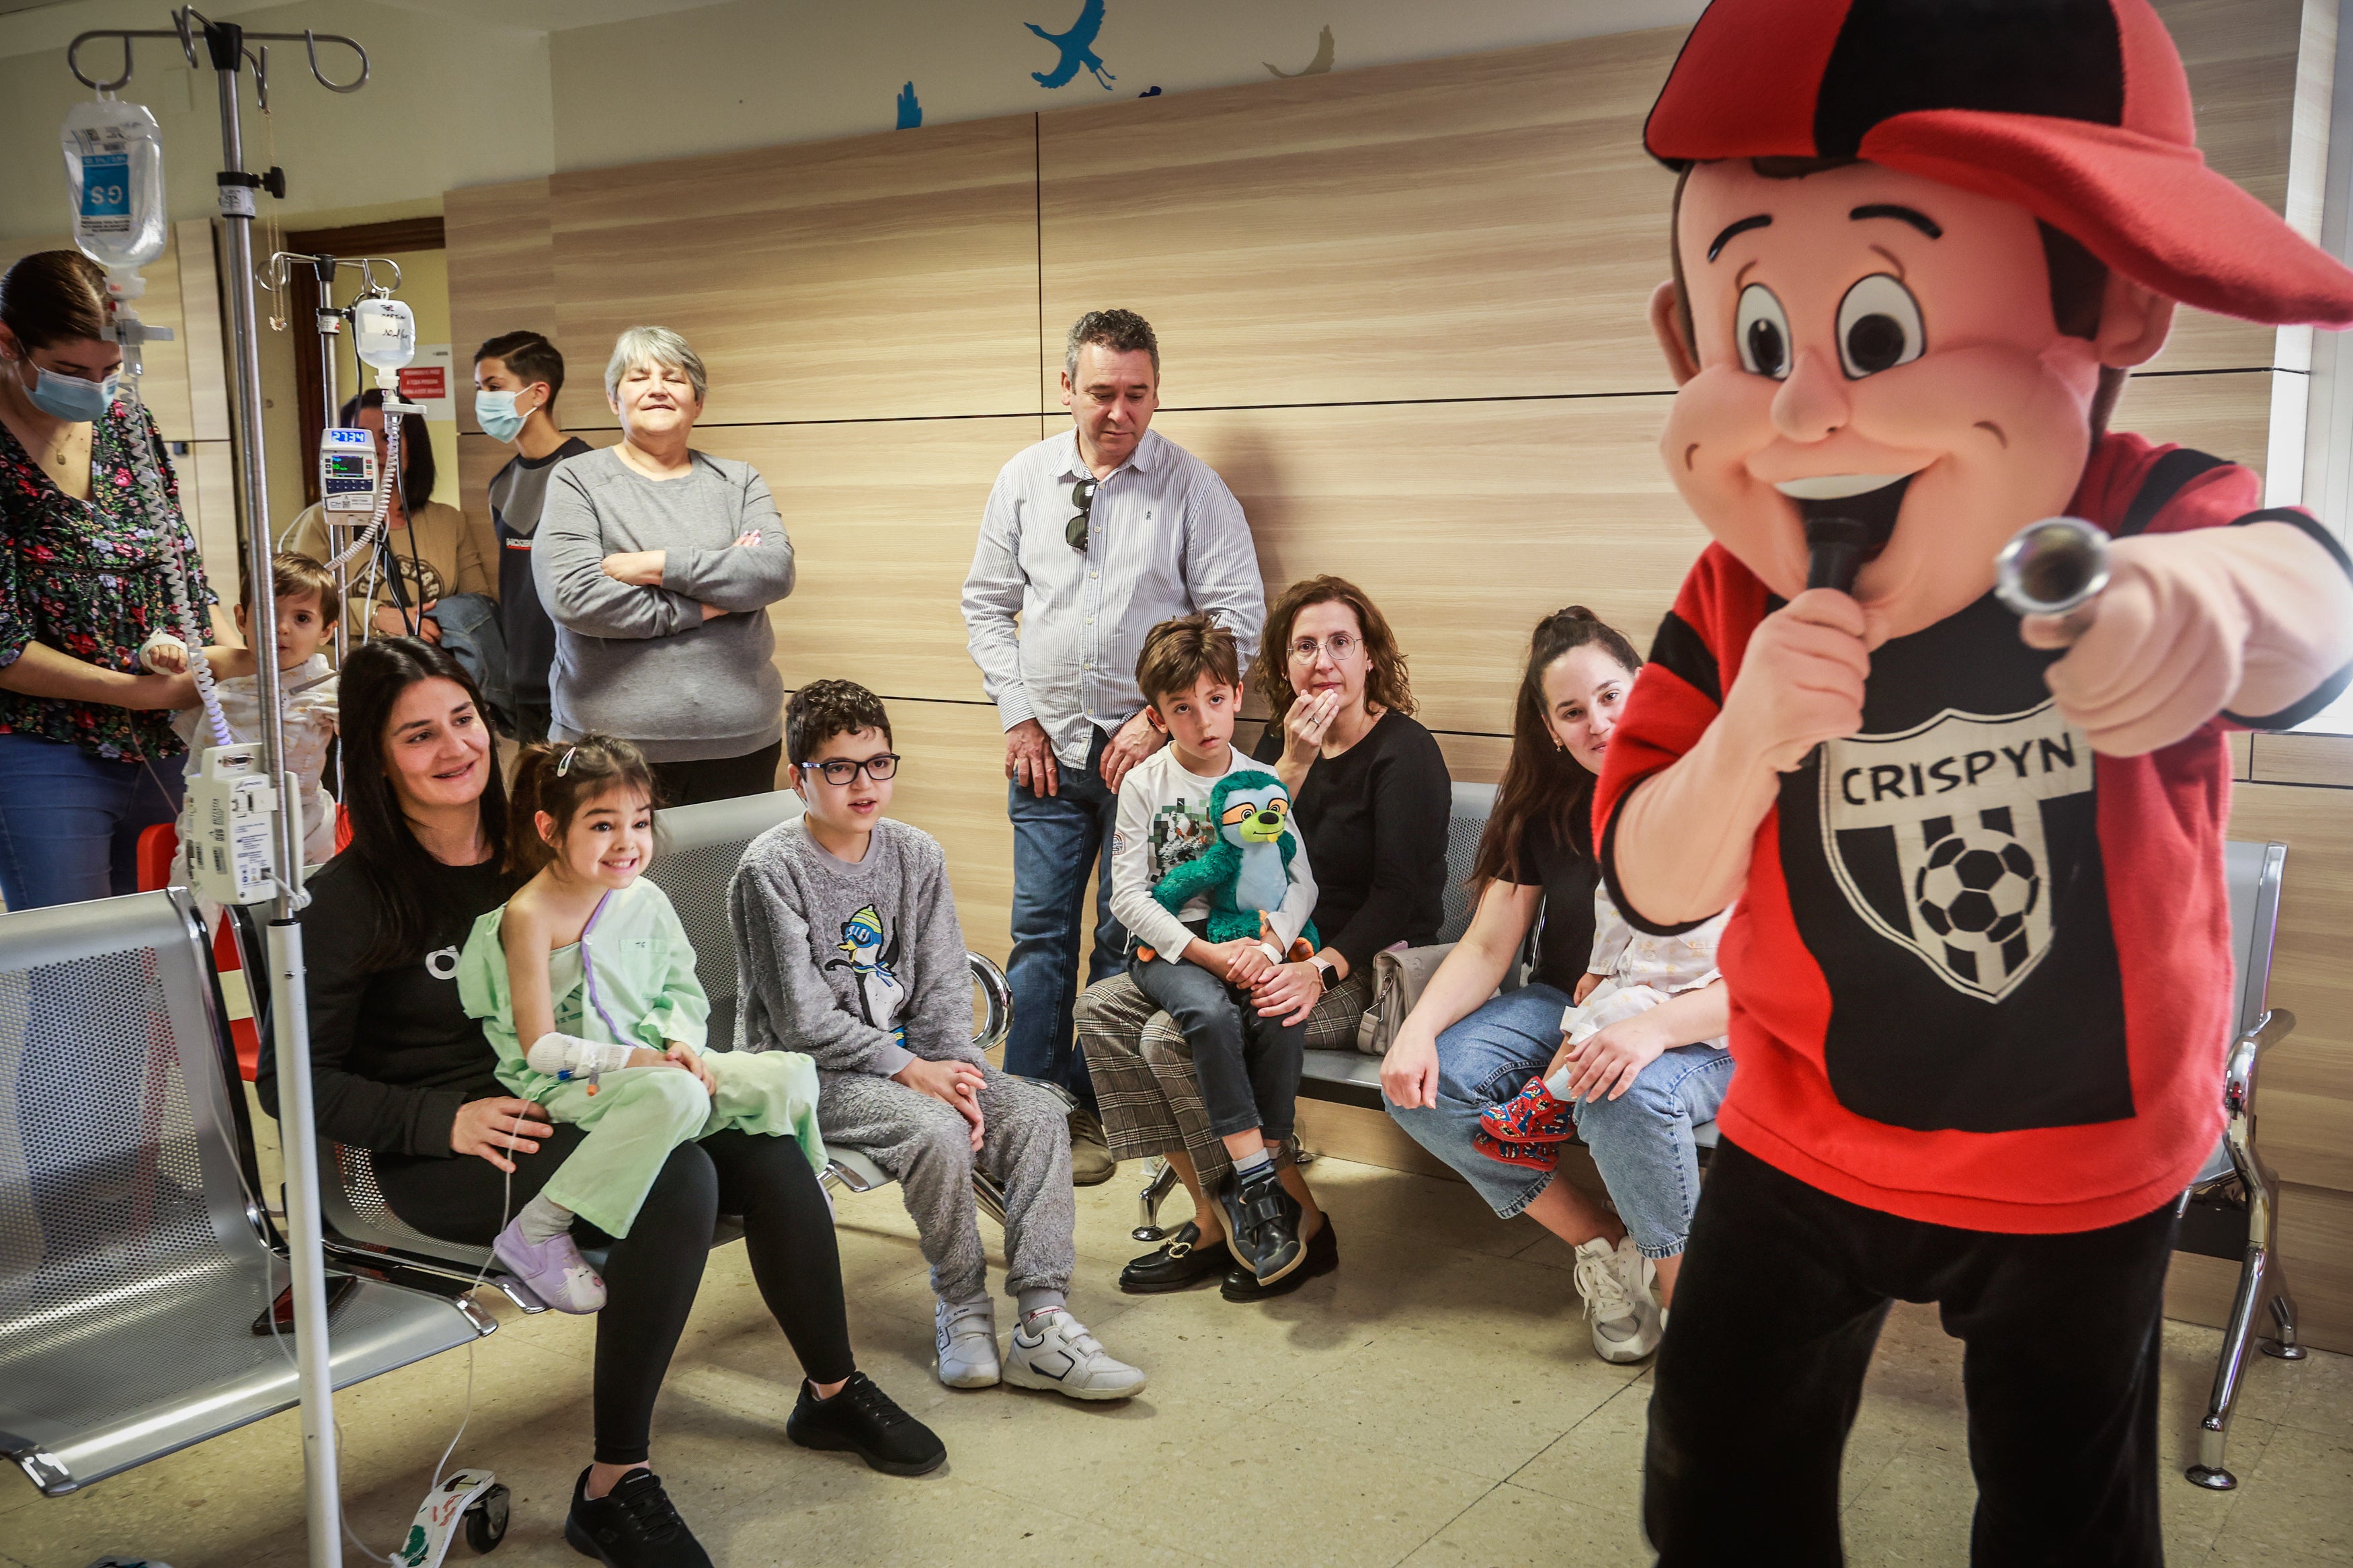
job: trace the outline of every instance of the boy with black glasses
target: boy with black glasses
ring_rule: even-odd
[[[886,816],[898,763],[885,707],[869,689],[847,680],[821,680],[798,689],[786,706],[785,740],[791,785],[807,805],[804,816],[766,831],[750,846],[730,891],[742,1001],[739,1048],[802,1050],[818,1066],[820,1131],[828,1142],[861,1147],[900,1182],[933,1276],[938,1375],[948,1387],[978,1389],[1004,1381],[1088,1400],[1122,1399],[1143,1390],[1145,1373],[1113,1359],[1065,1305],[1076,1249],[1066,1110],[1048,1091],[986,1063],[971,1038],[972,999],[966,953],[940,845],[923,831]],[[1004,1187],[1009,1291],[1018,1302],[1019,1321],[1000,1357],[971,1182],[976,1167]]]

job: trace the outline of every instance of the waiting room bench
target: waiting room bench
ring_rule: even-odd
[[[287,1279],[283,1243],[262,1203],[247,1110],[203,922],[185,889],[169,889],[0,915],[0,1447],[43,1494],[57,1497],[295,1405],[298,1382],[289,1350],[257,1325]],[[496,1321],[470,1304],[377,1282],[359,1282],[331,1309],[332,1384],[343,1387],[491,1333]]]
[[[710,1000],[708,1037],[714,1048],[726,1048],[733,1042],[738,1005],[735,952],[728,909],[729,885],[751,841],[771,827],[801,815],[801,799],[788,790],[657,812],[655,857],[647,875],[669,896],[695,952],[697,976]],[[369,1151],[328,1142],[322,1147],[322,1186],[330,1258],[334,1266],[377,1279],[459,1297],[482,1281],[496,1286],[527,1313],[544,1308],[491,1262],[488,1249],[427,1236],[400,1221],[382,1197]],[[1010,990],[994,963],[977,953],[966,955],[987,1011],[975,1042],[986,1051],[1000,1044],[1010,1019]],[[894,1179],[862,1149],[829,1143],[828,1166],[819,1177],[824,1187],[862,1193],[888,1184]],[[997,1184],[976,1171],[973,1183],[979,1205],[1002,1224],[1004,1196]],[[722,1215],[712,1245],[719,1247],[742,1236],[736,1216]],[[604,1253],[590,1247],[584,1254],[602,1268]]]

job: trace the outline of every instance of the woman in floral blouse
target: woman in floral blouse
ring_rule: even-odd
[[[76,251],[27,255],[0,275],[0,898],[17,910],[135,891],[135,844],[145,826],[174,820],[183,793],[184,747],[172,730],[170,708],[188,700],[188,678],[142,673],[138,650],[152,630],[174,626],[166,559],[185,550],[191,607],[212,619],[213,642],[237,643],[199,568],[162,441],[148,410],[115,386],[121,355],[107,323],[103,272]],[[160,504],[143,500],[134,473],[141,453],[152,453],[165,495]]]

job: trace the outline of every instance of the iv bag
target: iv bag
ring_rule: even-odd
[[[353,306],[353,350],[358,360],[382,372],[395,371],[409,364],[416,352],[416,327],[410,307],[396,300],[372,296],[361,299]]]
[[[132,273],[160,256],[166,243],[166,212],[159,126],[147,108],[110,98],[74,103],[65,120],[61,141],[74,210],[74,237],[79,249],[112,273]]]

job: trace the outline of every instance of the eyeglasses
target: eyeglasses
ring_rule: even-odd
[[[827,782],[836,785],[849,785],[862,770],[874,782],[884,782],[892,778],[901,757],[896,753],[885,753],[861,760],[833,759],[821,762],[799,763],[791,765],[805,775],[812,772],[821,772]]]
[[[1344,631],[1336,631],[1320,642],[1316,638],[1302,637],[1292,642],[1288,650],[1292,660],[1311,664],[1322,653],[1327,653],[1335,662],[1345,662],[1361,647],[1359,639]]]
[[[1099,480],[1091,478],[1082,479],[1074,484],[1071,495],[1071,504],[1079,510],[1066,526],[1065,540],[1072,549],[1082,552],[1086,551],[1091,521],[1091,511],[1099,486]]]

